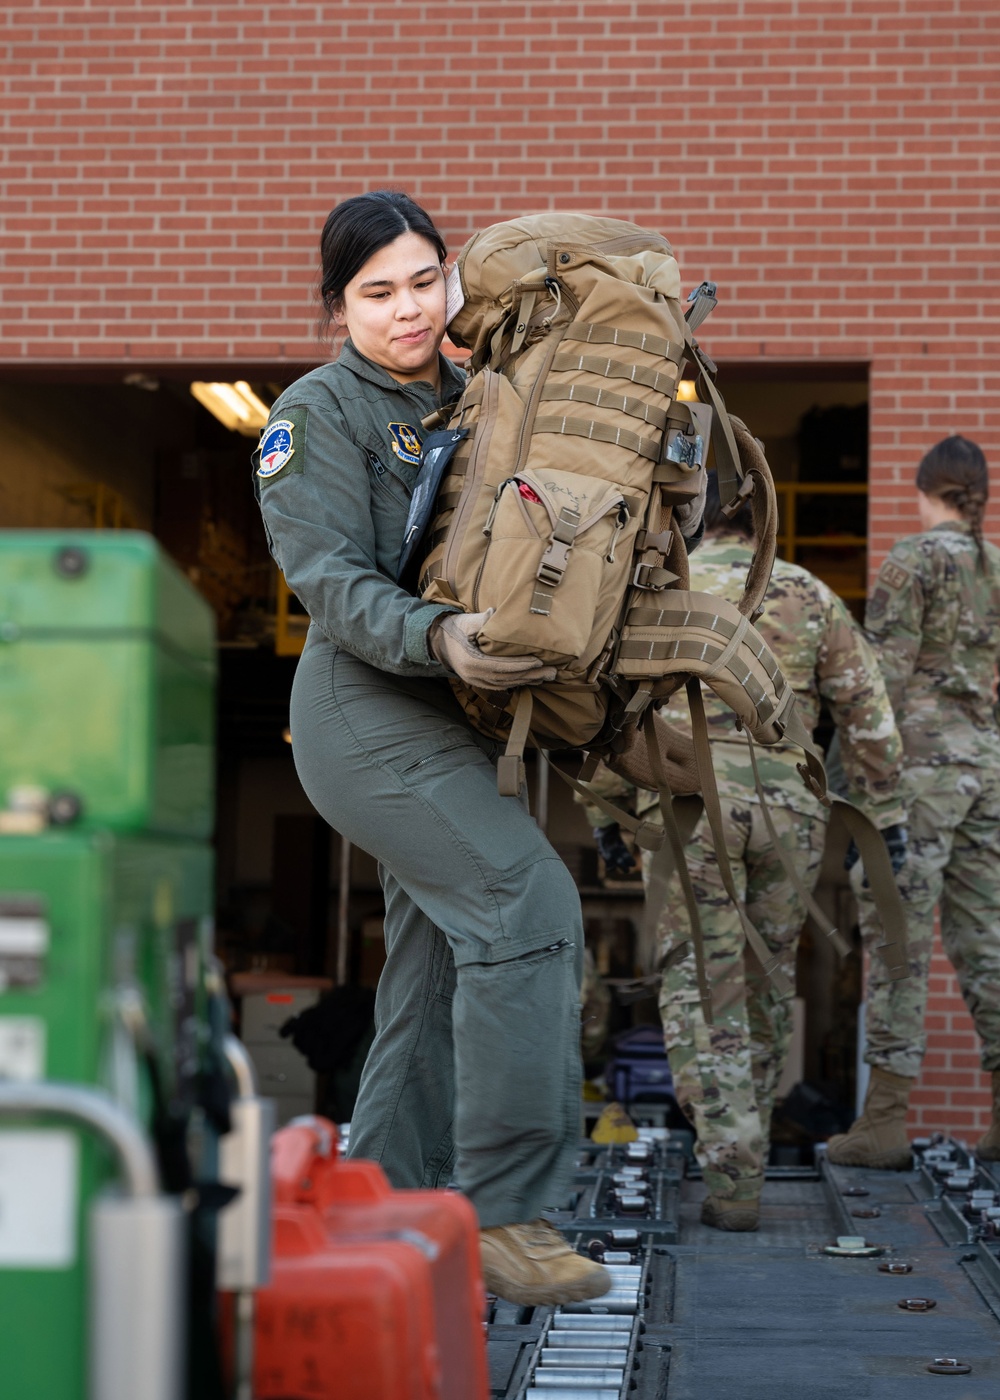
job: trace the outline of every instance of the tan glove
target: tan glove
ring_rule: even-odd
[[[435,619],[428,632],[428,647],[433,656],[462,680],[475,689],[487,691],[501,691],[555,680],[556,668],[542,663],[535,656],[517,657],[496,657],[484,654],[474,640],[494,610],[475,614],[445,613]]]

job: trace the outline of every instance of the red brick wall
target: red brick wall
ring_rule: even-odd
[[[942,1130],[965,1138],[972,1146],[988,1127],[990,1119],[990,1076],[981,1071],[978,1043],[969,1014],[961,997],[955,975],[937,936],[931,970],[926,1025],[928,1037],[928,1046],[920,1078],[913,1090],[907,1127],[913,1136]]]
[[[171,361],[309,361],[317,357],[311,296],[317,230],[333,201],[384,182],[407,188],[436,213],[453,247],[484,222],[537,207],[595,208],[656,225],[674,240],[686,284],[716,278],[725,298],[702,338],[719,360],[833,359],[870,362],[872,422],[872,564],[914,520],[909,483],[920,450],[951,429],[971,433],[1000,461],[1000,259],[998,253],[1000,9],[995,0],[427,0],[206,4],[201,0],[7,3],[0,8],[5,156],[0,239],[0,361],[135,364]]]

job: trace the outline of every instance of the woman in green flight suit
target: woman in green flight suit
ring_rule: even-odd
[[[452,698],[448,676],[493,692],[549,679],[552,673],[533,658],[488,658],[475,643],[482,618],[423,603],[394,582],[412,488],[420,464],[422,419],[460,394],[465,378],[439,353],[447,319],[443,240],[426,212],[400,192],[377,191],[344,201],[328,216],[321,240],[323,306],[347,338],[337,359],[297,380],[275,403],[255,458],[255,481],[272,554],[312,620],[290,699],[293,755],[304,790],[332,827],[379,859],[384,894],[387,960],[377,993],[376,1030],[352,1123],[351,1154],[378,1160],[396,1187],[438,1187],[453,1177],[478,1211],[486,1287],[515,1302],[555,1303],[597,1296],[611,1286],[607,1271],[572,1251],[538,1215],[568,1190],[579,1133],[579,983],[583,942],[580,901],[570,875],[521,803],[496,792],[496,745],[473,730]]]

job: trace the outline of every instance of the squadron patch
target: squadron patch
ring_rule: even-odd
[[[259,445],[257,475],[265,479],[272,477],[282,470],[294,455],[293,435],[295,430],[294,421],[283,419],[269,424],[265,428]]]
[[[879,575],[879,581],[892,590],[899,590],[910,581],[910,572],[890,559],[883,563]]]
[[[402,460],[412,465],[418,466],[421,462],[422,442],[416,430],[409,424],[395,422],[387,425],[392,441],[391,445],[394,453]]]

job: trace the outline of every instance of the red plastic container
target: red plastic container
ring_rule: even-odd
[[[338,1158],[335,1127],[321,1118],[280,1130],[273,1139],[274,1251],[271,1285],[256,1295],[254,1400],[489,1400],[477,1219],[467,1200],[452,1191],[393,1191],[378,1164]]]

